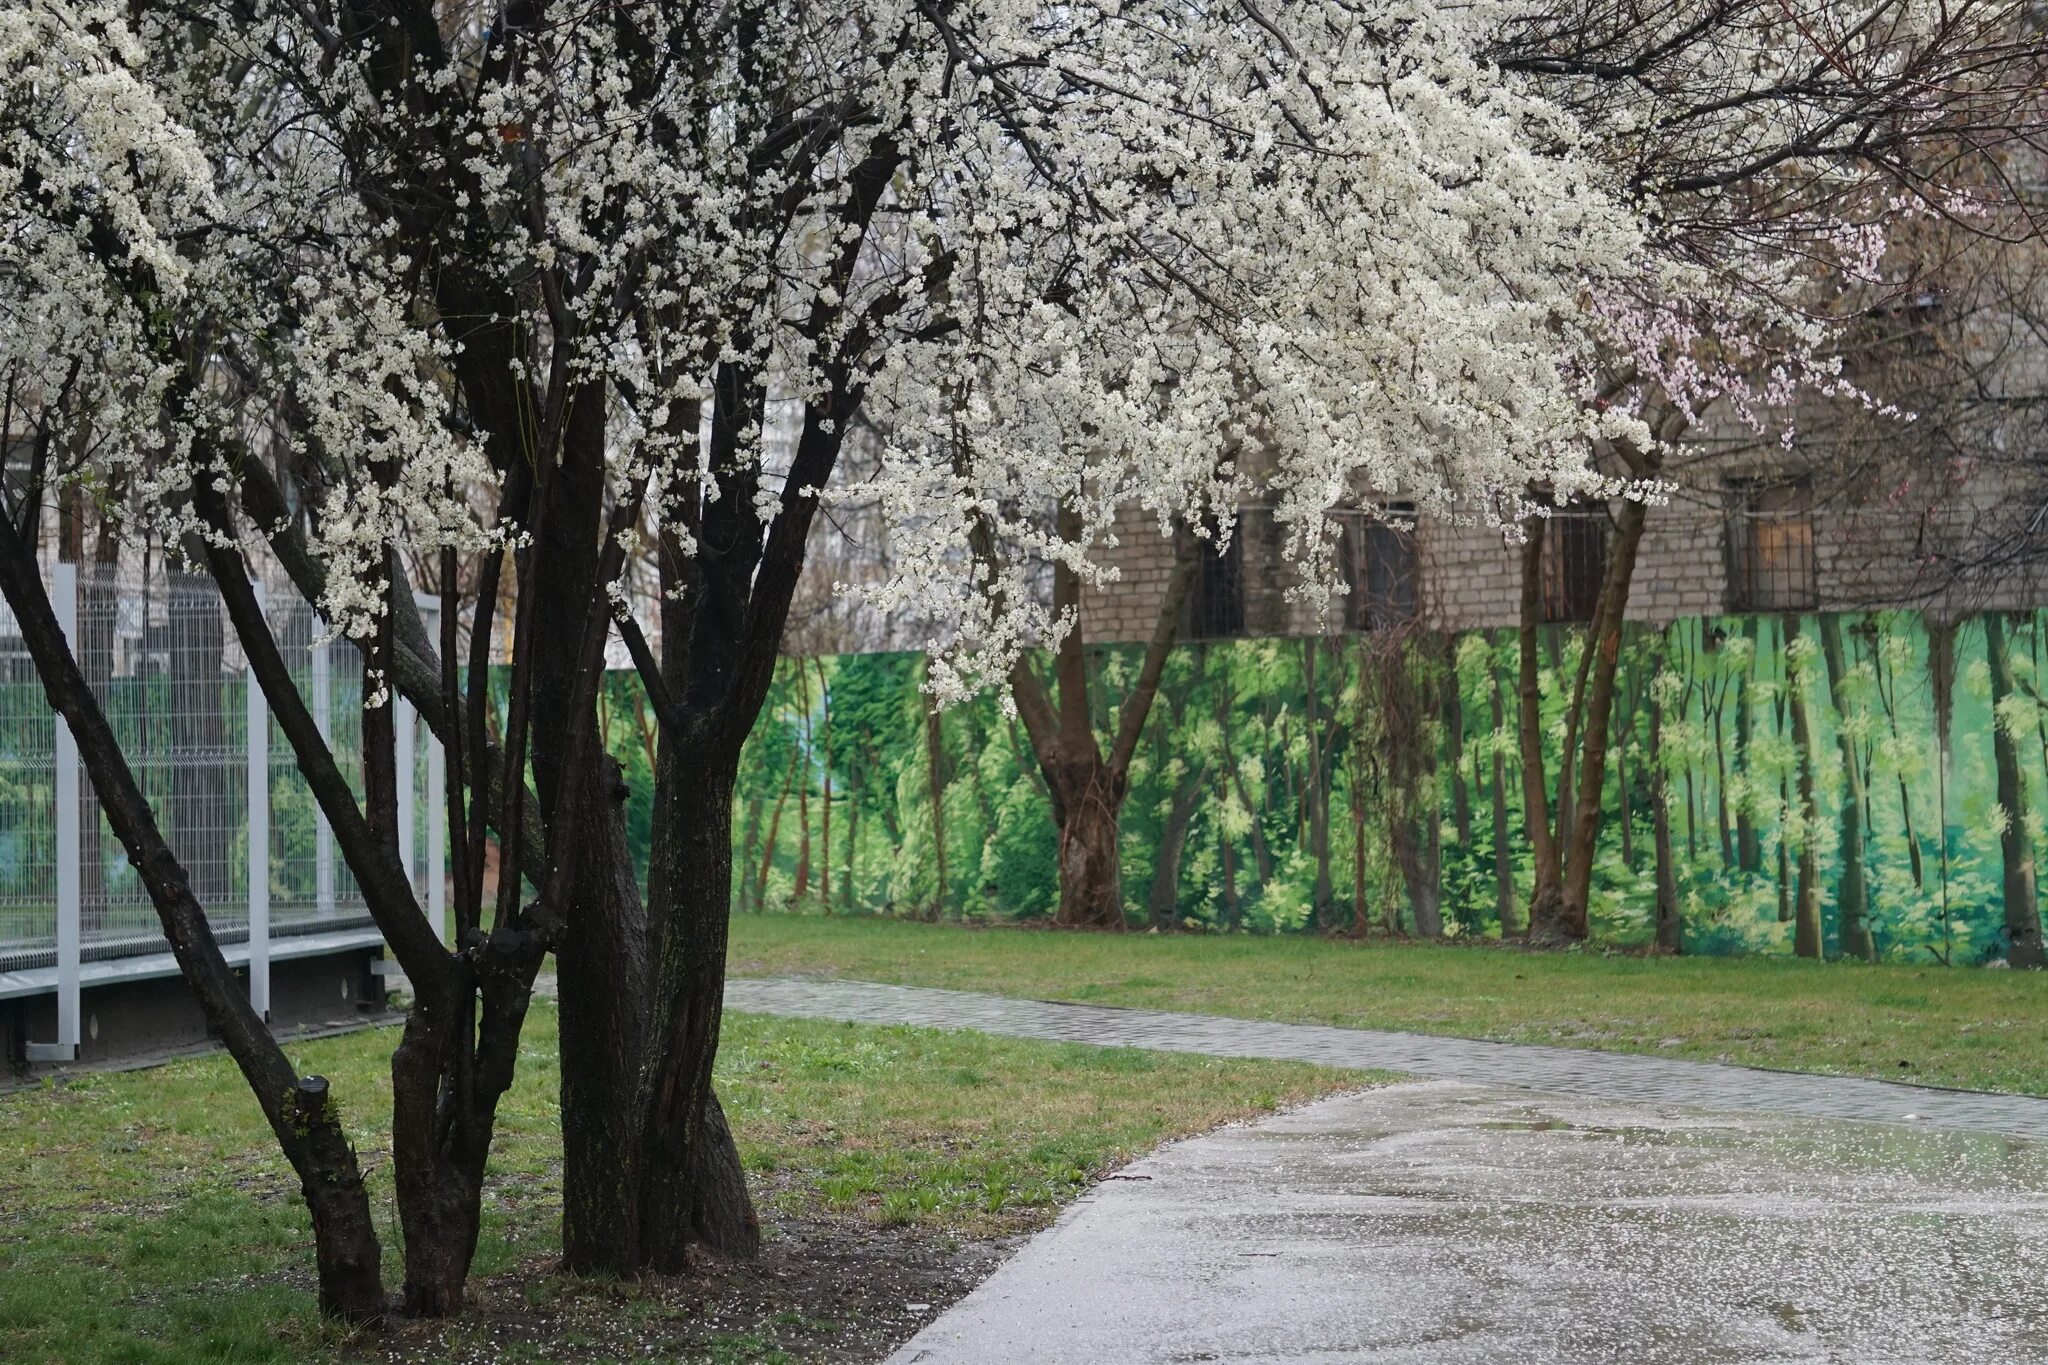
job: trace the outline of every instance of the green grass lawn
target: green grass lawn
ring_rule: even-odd
[[[89,1074],[0,1098],[0,1360],[11,1362],[293,1362],[359,1358],[418,1360],[601,1360],[636,1355],[651,1341],[664,1359],[728,1362],[840,1358],[846,1327],[773,1298],[811,1273],[800,1259],[746,1288],[746,1305],[706,1313],[703,1297],[621,1285],[594,1290],[551,1275],[560,1219],[554,1012],[537,1007],[502,1116],[477,1267],[479,1311],[464,1322],[353,1342],[321,1324],[313,1311],[308,1218],[253,1102],[225,1056],[209,1056],[131,1074]],[[800,1223],[840,1250],[830,1272],[889,1291],[888,1268],[843,1261],[845,1243],[886,1232],[890,1258],[1033,1229],[1108,1168],[1171,1138],[1361,1082],[1357,1075],[1289,1064],[1225,1061],[934,1032],[728,1015],[719,1083],[775,1247]],[[298,1067],[330,1076],[366,1165],[385,1235],[387,1282],[395,1288],[400,1272],[388,1169],[388,1058],[396,1033],[388,1028],[294,1046]],[[601,1295],[579,1314],[571,1301]]]
[[[1115,935],[937,925],[891,920],[744,915],[733,922],[732,970],[735,975],[822,975],[1041,998],[1665,1055],[2019,1093],[2048,1095],[2048,974],[1755,958],[1656,958],[1581,951],[1545,955],[1512,948],[1239,936]]]

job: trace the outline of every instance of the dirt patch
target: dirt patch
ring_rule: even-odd
[[[1022,1240],[969,1241],[924,1229],[882,1226],[856,1216],[774,1216],[766,1219],[764,1251],[756,1262],[708,1262],[699,1272],[669,1279],[610,1284],[557,1276],[552,1261],[536,1261],[471,1285],[471,1310],[448,1323],[408,1323],[361,1344],[358,1358],[407,1365],[423,1362],[587,1362],[633,1359],[739,1365],[869,1365],[882,1359],[991,1273]]]

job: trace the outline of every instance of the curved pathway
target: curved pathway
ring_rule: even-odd
[[[858,1022],[970,1029],[1015,1037],[1237,1057],[1297,1060],[1337,1067],[1400,1072],[1415,1076],[1603,1099],[1686,1105],[1725,1111],[1898,1123],[2048,1139],[2048,1099],[1924,1087],[1881,1081],[1800,1074],[1678,1059],[1403,1033],[1232,1019],[1214,1016],[1025,1000],[946,990],[820,979],[734,979],[727,983],[726,1005],[736,1010]]]
[[[1103,1183],[891,1358],[889,1365],[1282,1365],[1823,1365],[2033,1365],[2048,1358],[2048,1312],[2038,1288],[2048,1240],[2048,1145],[1984,1135],[1777,1117],[1724,1116],[1638,1102],[1545,1098],[1518,1090],[1425,1082],[1380,1087],[1171,1146]]]

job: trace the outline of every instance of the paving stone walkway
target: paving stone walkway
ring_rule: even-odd
[[[1996,1135],[1701,1110],[1432,1080],[1363,1090],[1168,1146],[1092,1189],[983,1284],[920,1331],[887,1365],[1729,1365],[2039,1365],[2048,1358],[2048,1307],[2038,1289],[2048,1234],[2048,1145]]]
[[[1587,1097],[1816,1118],[1923,1124],[1961,1130],[2048,1139],[2048,1099],[1947,1090],[1870,1080],[1793,1074],[1678,1059],[1333,1027],[1241,1020],[1203,1015],[1014,999],[981,994],[850,981],[798,979],[737,979],[727,982],[726,1007],[742,1011],[855,1022],[969,1029],[1013,1037],[1235,1057],[1298,1060],[1336,1067],[1395,1071],[1433,1079]]]

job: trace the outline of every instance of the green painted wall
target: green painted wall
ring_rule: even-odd
[[[1955,626],[1946,762],[1936,702],[1944,641],[1911,612],[1841,615],[1841,677],[1830,680],[1817,618],[1715,618],[1629,634],[1624,643],[1591,911],[1596,943],[1647,944],[1653,910],[1651,704],[1664,707],[1661,749],[1687,952],[1790,952],[1801,853],[1812,843],[1827,948],[1838,949],[1845,732],[1864,775],[1863,845],[1872,936],[1886,959],[1972,963],[2003,956],[2002,853],[1984,621]],[[1516,906],[1526,905],[1531,862],[1523,829],[1512,632],[1476,632],[1448,640],[1245,641],[1177,648],[1139,751],[1123,823],[1125,899],[1137,921],[1152,891],[1161,831],[1177,789],[1194,800],[1174,905],[1180,922],[1264,933],[1308,928],[1315,899],[1313,751],[1327,758],[1331,927],[1414,928],[1407,891],[1391,853],[1390,824],[1408,818],[1426,861],[1433,824],[1447,933],[1498,935],[1493,754],[1503,755],[1505,837]],[[739,910],[832,911],[1032,919],[1053,911],[1056,833],[1020,727],[991,696],[943,714],[937,728],[942,795],[936,822],[919,656],[871,655],[784,662],[743,766],[734,824]],[[2048,768],[2048,715],[2036,704],[2045,642],[2042,616],[2007,617],[2018,692],[2001,709],[2031,786],[2027,827],[2037,847]],[[636,790],[635,832],[644,838],[650,730],[629,677],[615,678],[606,722]],[[1577,674],[1576,632],[1546,632],[1541,650],[1546,769],[1554,788],[1566,699]],[[1091,653],[1100,733],[1135,671],[1136,651],[1109,647]],[[1804,761],[1794,740],[1794,700],[1808,707],[1812,744]],[[1810,818],[1800,794],[1801,761],[1811,766],[1815,809]],[[1745,867],[1743,825],[1754,831],[1754,856]],[[1505,721],[1492,720],[1497,684]]]

